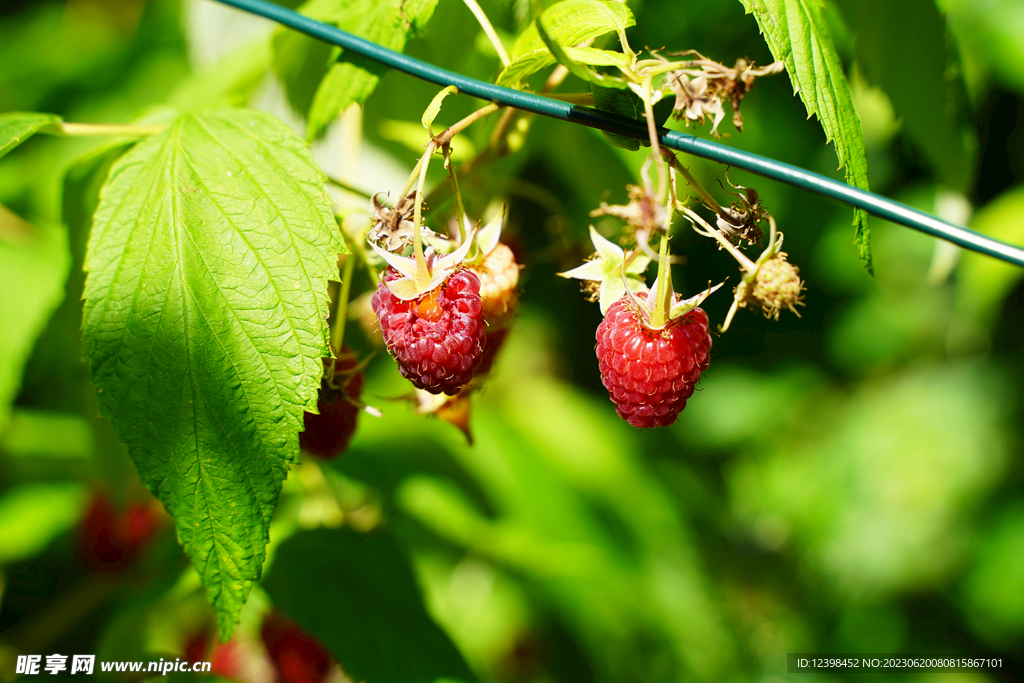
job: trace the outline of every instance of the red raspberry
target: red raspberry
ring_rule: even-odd
[[[358,363],[355,356],[343,352],[341,358],[333,359],[335,376],[334,387],[328,385],[326,379],[322,382],[318,402],[319,414],[304,413],[304,431],[300,433],[300,447],[313,455],[327,459],[333,458],[345,451],[356,428],[357,420],[360,408],[352,399],[359,399],[363,385],[363,378],[361,373],[354,371]],[[324,358],[325,366],[333,360]]]
[[[390,266],[372,298],[371,304],[378,318],[385,343],[397,361],[401,373],[417,387],[434,394],[445,393],[451,396],[472,379],[481,359],[484,330],[479,277],[467,269],[458,270],[439,286],[418,299],[403,301],[389,291],[384,283],[401,277],[400,273]]]
[[[612,304],[596,332],[597,345],[596,350],[603,382],[620,416],[635,427],[659,427],[673,424],[691,396],[701,373],[708,367],[712,340],[708,332],[708,317],[702,309],[696,308],[679,318],[671,321],[661,330],[652,330],[645,326],[638,308],[627,295]]]
[[[156,532],[159,524],[158,514],[149,502],[135,502],[122,512],[116,512],[111,501],[104,493],[97,492],[93,498],[79,525],[78,536],[79,557],[86,568],[96,572],[118,571],[128,566]]]
[[[261,626],[261,638],[282,683],[321,683],[327,679],[332,665],[332,658],[324,645],[317,639],[299,626],[280,614],[272,613]]]

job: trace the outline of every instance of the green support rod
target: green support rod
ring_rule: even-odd
[[[473,79],[391,50],[266,0],[215,0],[222,3],[265,18],[323,41],[343,48],[392,68],[443,87],[454,85],[461,93],[506,106],[643,140],[648,139],[645,123],[591,108],[571,104]],[[659,133],[661,142],[665,147],[739,168],[850,204],[879,217],[951,242],[964,248],[1024,267],[1024,248],[1008,244],[942,220],[893,200],[791,165],[690,135],[662,128]]]

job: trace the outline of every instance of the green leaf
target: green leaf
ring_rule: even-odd
[[[903,131],[923,153],[945,184],[962,191],[973,176],[973,160],[969,157],[960,123],[966,97],[957,52],[948,45],[946,23],[933,0],[839,0],[838,5],[856,36],[856,55],[870,81],[883,89],[901,118]]]
[[[783,61],[796,91],[801,97],[810,115],[818,116],[828,141],[834,141],[840,165],[845,168],[847,183],[864,190],[869,190],[865,144],[859,118],[854,109],[847,81],[823,16],[821,0],[741,0],[748,13],[753,13],[775,59]],[[854,209],[855,240],[862,263],[869,273],[873,273],[867,213],[861,209]]]
[[[43,128],[51,124],[59,122],[61,118],[52,114],[29,112],[13,112],[0,114],[0,157],[3,157],[6,153]]]
[[[635,24],[635,19],[626,5],[612,0],[563,0],[544,11],[537,21],[543,21],[548,37],[562,47],[569,48],[613,31],[618,32]],[[535,20],[516,40],[511,51],[512,62],[502,71],[497,80],[497,84],[509,87],[518,87],[525,78],[558,61],[538,31]],[[586,53],[569,52],[576,62],[586,63]]]
[[[425,610],[416,580],[405,558],[391,537],[380,533],[362,534],[346,529],[300,532],[280,545],[264,586],[276,606],[321,640],[329,649],[352,680],[380,683],[427,683],[437,681],[469,681],[474,679],[458,650]]]
[[[602,87],[591,83],[591,88],[594,95],[596,109],[643,121],[645,116],[643,100],[629,89],[615,89]],[[651,146],[649,141],[602,131],[609,143],[615,146],[636,152],[641,146]],[[673,110],[674,100],[670,98],[664,98],[655,104],[653,108],[657,126],[661,126],[666,122]]]
[[[17,396],[25,365],[39,336],[64,297],[64,285],[67,279],[70,260],[66,233],[62,229],[51,226],[36,227],[27,223],[0,204],[0,291],[7,294],[0,297],[0,356],[0,433],[4,430],[9,418],[11,404]]]
[[[422,116],[421,121],[424,128],[433,136],[431,127],[434,120],[439,113],[444,99],[449,95],[458,93],[458,89],[454,86],[447,86],[434,97]]]
[[[561,45],[566,47],[575,46],[609,32],[618,32],[635,25],[635,17],[625,4],[611,0],[564,0],[548,7],[539,17],[550,36]],[[539,33],[534,22],[530,24],[516,40],[510,52],[513,62],[519,57],[536,50],[546,49],[546,45]]]
[[[314,139],[352,103],[362,104],[375,88],[386,67],[365,58],[347,53],[339,48],[325,50],[322,43],[291,32],[282,32],[274,38],[274,69],[285,83],[291,103],[300,111],[308,111],[308,139]],[[314,19],[337,26],[350,33],[396,51],[403,51],[408,39],[422,32],[433,13],[438,0],[311,0],[300,8],[300,12]]]
[[[626,84],[622,78],[602,75],[585,65],[616,66],[627,74],[629,67],[628,59],[624,54],[587,47],[577,48],[560,46],[548,33],[541,24],[541,19],[536,22],[538,32],[545,44],[557,61],[568,69],[570,73],[585,81],[602,84],[608,87],[626,88]]]
[[[0,498],[0,566],[31,558],[45,549],[53,539],[74,527],[81,515],[85,498],[83,486],[77,483],[43,483],[23,485],[8,491]]]
[[[326,280],[337,277],[336,254],[342,250],[322,175],[304,143],[282,122],[263,112],[225,109],[183,116],[165,131],[138,144],[114,164],[100,198],[87,253],[83,345],[104,414],[110,417],[146,483],[175,519],[179,539],[198,570],[217,611],[222,637],[228,637],[264,560],[270,519],[289,465],[296,460],[304,410],[314,410],[322,372],[321,357],[328,354]]]

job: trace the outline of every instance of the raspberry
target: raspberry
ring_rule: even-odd
[[[507,327],[518,308],[518,296],[516,290],[519,274],[519,268],[512,251],[507,245],[499,243],[479,265],[473,266],[473,271],[480,277],[481,283],[480,291],[483,307],[483,314],[488,326],[489,330]]]
[[[635,427],[659,427],[673,424],[691,396],[701,373],[708,367],[712,340],[708,332],[708,317],[702,309],[695,308],[678,318],[670,321],[662,330],[652,330],[645,326],[639,309],[627,295],[612,304],[596,332],[597,345],[596,350],[603,383],[607,389],[619,415]]]
[[[402,275],[390,266],[373,296],[371,304],[377,316],[386,346],[397,361],[401,374],[419,388],[435,394],[443,393],[453,395],[473,377],[481,359],[484,331],[479,276],[466,269],[457,270],[440,285],[417,299],[402,301],[385,286],[385,282],[399,279]]]
[[[332,659],[326,647],[318,640],[299,626],[278,613],[272,613],[262,625],[260,635],[281,683],[321,683],[327,679],[332,665]]]
[[[512,251],[507,245],[499,243],[482,262],[471,267],[481,280],[481,294],[483,310],[483,316],[486,326],[481,362],[476,373],[479,377],[489,373],[498,352],[502,346],[518,309],[519,299],[516,289],[519,275],[519,268]]]
[[[158,514],[149,502],[135,502],[120,514],[115,510],[109,497],[102,493],[96,493],[80,523],[78,534],[79,557],[87,569],[99,572],[115,571],[123,569],[133,562],[137,555],[157,531],[159,523]]]
[[[355,401],[359,398],[363,385],[363,378],[361,373],[355,370],[357,363],[355,356],[343,351],[339,359],[324,359],[325,366],[334,362],[334,386],[329,386],[326,379],[322,382],[318,402],[318,414],[304,413],[304,431],[300,433],[300,447],[311,454],[326,459],[333,458],[345,451],[355,430],[360,409]]]

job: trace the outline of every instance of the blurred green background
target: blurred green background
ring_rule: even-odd
[[[476,676],[485,681],[764,681],[784,678],[787,652],[952,652],[1024,654],[1024,411],[1018,389],[1024,378],[1024,293],[1020,270],[950,248],[902,227],[873,220],[876,278],[868,277],[855,257],[850,208],[735,170],[731,182],[756,187],[786,236],[786,250],[807,281],[806,307],[774,323],[742,310],[728,333],[714,338],[711,366],[677,425],[664,430],[637,432],[617,418],[601,384],[592,347],[600,312],[558,273],[588,254],[587,213],[602,201],[622,204],[645,156],[610,147],[597,132],[554,121],[533,120],[517,153],[461,181],[473,216],[497,199],[509,203],[508,237],[521,257],[523,309],[494,375],[473,408],[473,447],[448,423],[416,416],[401,396],[409,390],[384,352],[371,362],[365,399],[386,411],[381,420],[364,416],[349,452],[327,465],[303,463],[287,481],[271,542],[285,555],[317,527],[387,530],[411,560],[427,610],[455,642]],[[81,266],[90,213],[113,154],[103,141],[36,137],[0,160],[0,203],[47,236],[30,247],[0,239],[1,326],[34,325],[43,330],[24,367],[0,358],[0,389],[11,387],[13,406],[0,405],[0,676],[17,652],[93,652],[110,659],[178,656],[213,624],[209,607],[165,520],[133,566],[104,574],[83,566],[78,550],[85,511],[100,492],[117,510],[149,499],[108,423],[100,418],[79,349]],[[1011,242],[1024,244],[1024,5],[1017,0],[841,1],[825,9],[864,125],[873,190]],[[48,111],[72,121],[123,122],[150,115],[164,103],[247,102],[298,122],[269,71],[271,26],[208,2],[163,0],[8,1],[0,5],[0,111]],[[425,140],[405,141],[437,88],[390,72],[364,108],[361,152],[352,152],[351,130],[332,133],[315,151],[327,170],[365,180],[365,189],[399,188]],[[726,0],[648,0],[630,3],[639,21],[629,34],[633,47],[696,49],[729,65],[738,57],[772,61],[753,18]],[[727,143],[838,178],[835,154],[784,76],[762,79],[744,103],[745,131],[723,124]],[[499,63],[462,2],[442,0],[427,31],[406,49],[412,55],[479,78],[493,79]],[[689,260],[676,273],[676,288],[689,294],[735,273],[729,257],[682,228],[673,246]],[[257,648],[259,623],[274,599],[257,586],[239,629],[245,681],[273,680]],[[290,599],[330,611],[336,595],[363,589],[339,580],[294,587]],[[529,15],[530,1],[480,3],[509,42]],[[892,675],[845,673],[806,680],[1001,681],[990,674]],[[21,316],[16,300],[65,288],[49,320]],[[695,174],[720,196],[721,167],[688,159]],[[451,123],[477,103],[450,97],[440,120]],[[288,583],[287,557],[271,558],[267,585]],[[721,322],[731,300],[721,293],[705,305],[713,322]],[[365,353],[374,347],[353,325],[347,339]],[[481,146],[490,131],[479,125],[462,144]]]

